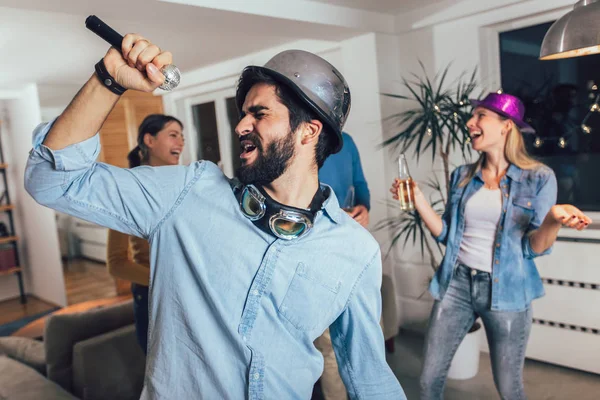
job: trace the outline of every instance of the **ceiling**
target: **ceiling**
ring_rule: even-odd
[[[423,5],[430,5],[442,0],[284,0],[246,0],[244,4],[236,0],[105,0],[101,2],[89,0],[0,0],[0,90],[17,89],[28,82],[38,83],[42,107],[57,107],[65,104],[65,96],[69,99],[93,72],[93,66],[106,52],[108,45],[84,27],[87,15],[96,14],[120,33],[139,32],[173,54],[175,64],[184,72],[301,39],[337,41],[378,29],[382,21],[393,28],[393,17],[389,15]],[[250,7],[248,6],[273,4],[274,7]],[[304,11],[304,18],[299,17],[300,11]]]
[[[324,3],[352,8],[385,13],[397,14],[399,13],[408,12],[418,8],[443,2],[445,0],[309,0],[315,2]]]

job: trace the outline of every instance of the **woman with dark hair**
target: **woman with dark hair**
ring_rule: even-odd
[[[131,286],[134,302],[134,310],[136,329],[138,340],[143,350],[147,352],[148,310],[148,292],[150,267],[148,242],[140,238],[131,236],[109,229],[107,249],[107,264],[109,272],[112,276],[132,282]],[[139,128],[137,145],[128,155],[130,169],[141,166],[157,167],[171,165],[177,165],[184,146],[183,125],[179,120],[171,116],[159,114],[153,114],[145,118]]]
[[[486,329],[495,384],[502,399],[518,400],[524,399],[523,370],[526,348],[532,321],[531,301],[544,295],[543,283],[533,262],[533,258],[549,253],[561,227],[566,226],[580,230],[586,228],[592,221],[573,205],[556,205],[557,183],[553,170],[529,157],[525,149],[522,133],[533,132],[532,128],[523,121],[524,107],[519,99],[511,95],[491,93],[482,101],[472,101],[474,108],[472,117],[467,123],[473,149],[481,153],[479,160],[473,164],[460,166],[451,174],[451,185],[444,214],[440,217],[432,208],[419,188],[415,184],[415,200],[416,210],[437,241],[446,246],[444,258],[430,285],[430,291],[435,299],[425,343],[423,371],[421,377],[421,399],[442,399],[447,373],[457,348],[477,318],[481,318]],[[395,180],[391,190],[396,200],[399,180]]]

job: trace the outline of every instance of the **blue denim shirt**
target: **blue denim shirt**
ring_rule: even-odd
[[[312,342],[329,326],[341,374],[351,397],[358,399],[405,399],[402,389],[386,362],[383,336],[379,324],[381,309],[380,289],[382,272],[379,246],[370,234],[341,210],[334,195],[330,195],[316,218],[313,231],[297,241],[278,240],[255,227],[241,212],[228,180],[216,166],[209,162],[196,162],[189,166],[141,167],[129,170],[95,162],[100,150],[98,136],[55,152],[41,145],[51,125],[42,126],[35,130],[25,178],[26,190],[41,204],[110,228],[147,239],[151,245],[148,355],[143,399],[310,399],[313,386],[323,371],[323,358]]]
[[[502,212],[496,235],[493,257],[491,310],[504,311],[521,311],[526,309],[532,300],[544,295],[544,288],[533,258],[550,253],[551,248],[539,254],[532,250],[530,243],[530,234],[540,226],[551,207],[555,204],[557,196],[557,182],[553,171],[545,166],[530,170],[521,169],[514,165],[510,165],[500,184],[502,196]],[[442,233],[435,239],[446,246],[445,256],[430,285],[430,292],[438,301],[443,297],[450,283],[456,265],[465,225],[465,205],[472,195],[484,186],[480,170],[469,183],[463,187],[459,186],[468,171],[468,165],[462,165],[451,174],[451,187],[445,211],[442,217],[443,227]]]

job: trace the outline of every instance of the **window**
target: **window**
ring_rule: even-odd
[[[192,106],[192,113],[194,121],[194,124],[198,133],[198,153],[197,155],[198,159],[207,160],[219,164],[221,160],[219,148],[219,138],[217,124],[217,119],[215,107],[215,101],[199,104]]]
[[[528,151],[535,157],[553,169],[558,181],[558,203],[570,203],[586,211],[600,211],[600,185],[596,184],[594,176],[600,169],[600,54],[563,60],[543,61],[538,60],[542,39],[552,23],[547,23],[526,28],[500,33],[501,78],[503,90],[507,93],[514,94],[524,101],[526,109],[526,119],[536,130],[536,134],[526,134],[525,139]]]
[[[231,150],[233,171],[236,172],[240,165],[241,165],[240,154],[239,138],[235,132],[235,128],[239,121],[239,115],[235,101],[235,97],[230,97],[225,99],[226,105],[227,116],[231,130],[231,144],[232,142]]]

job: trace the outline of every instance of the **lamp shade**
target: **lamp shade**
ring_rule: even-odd
[[[576,57],[593,54],[600,53],[600,0],[580,0],[574,6],[573,10],[568,13],[558,20],[550,27],[545,36],[542,43],[540,55],[540,60],[547,60]]]

